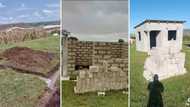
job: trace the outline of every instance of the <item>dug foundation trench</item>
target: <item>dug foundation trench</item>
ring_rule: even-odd
[[[59,79],[59,63],[55,64],[53,68],[52,66],[52,68],[47,74],[49,75],[43,75],[37,72],[29,72],[28,70],[20,69],[22,68],[17,68],[10,66],[6,65],[8,64],[1,63],[0,65],[0,69],[12,69],[16,72],[20,73],[29,74],[37,76],[40,80],[44,81],[47,85],[47,88],[43,90],[45,90],[45,92],[39,97],[39,101],[36,105],[36,107],[60,107],[58,106],[59,104],[59,89],[57,85],[58,84],[56,84]],[[1,59],[2,61],[2,58]]]

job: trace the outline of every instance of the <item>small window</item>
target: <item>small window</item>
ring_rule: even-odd
[[[172,40],[176,40],[176,30],[172,30],[168,31],[168,41]]]
[[[141,41],[141,33],[139,32],[138,31],[139,41]]]

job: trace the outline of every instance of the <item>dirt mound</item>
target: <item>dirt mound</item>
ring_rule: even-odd
[[[51,54],[47,52],[38,51],[30,49],[31,48],[21,47],[16,47],[8,49],[4,52],[3,51],[3,56],[9,60],[10,61],[16,62],[16,63],[28,66],[44,67],[46,67],[48,65],[53,58],[53,54]]]
[[[6,63],[7,66],[17,69],[25,71],[29,71],[37,74],[41,74],[45,76],[48,76],[45,74],[47,74],[54,69],[54,67],[58,64],[58,60],[53,53],[43,52],[44,51],[33,50],[29,48],[23,47],[15,47],[5,50],[2,54],[2,55],[7,62]]]

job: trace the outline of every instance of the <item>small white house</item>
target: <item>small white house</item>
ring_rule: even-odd
[[[183,31],[183,25],[184,21],[180,21],[162,20],[145,20],[145,21],[136,26],[135,25],[136,33],[136,47],[137,51],[149,52],[148,53],[149,56],[145,59],[143,76],[148,80],[152,80],[152,78],[156,73],[162,81],[163,78],[164,79],[179,75],[182,75],[186,73],[186,69],[184,68],[185,60],[185,53],[181,52],[182,47]]]
[[[181,50],[182,46],[183,32],[183,23],[186,21],[182,21],[166,20],[146,20],[136,26],[135,27],[136,43],[136,47],[137,51],[147,52],[149,53],[151,49],[152,49],[155,47],[160,47],[164,46],[164,47],[168,45],[170,41],[175,41],[175,43],[178,47],[179,49],[177,50]]]

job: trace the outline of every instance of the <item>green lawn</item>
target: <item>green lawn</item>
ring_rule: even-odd
[[[49,36],[49,37],[37,39],[33,40],[27,41],[16,43],[4,44],[0,44],[0,51],[2,51],[8,48],[15,47],[15,46],[26,47],[38,50],[52,52],[60,54],[59,53],[59,37],[51,36]]]
[[[189,48],[184,45],[183,48],[183,50],[186,54],[186,63],[185,67],[187,68],[188,73],[187,73],[184,75],[170,78],[163,81],[162,82],[165,88],[165,90],[163,94],[163,98],[165,107],[185,107],[185,103],[187,102],[187,98],[190,98],[190,48]],[[131,64],[130,68],[131,80],[131,107],[146,107],[147,102],[148,98],[147,85],[147,81],[144,79],[143,74],[143,68],[145,60],[147,56],[147,54],[146,53],[138,52],[135,49],[135,45],[132,45],[131,48]]]
[[[35,107],[35,106],[38,102],[40,96],[44,93],[46,85],[42,80],[38,79],[38,77],[32,75],[26,74],[18,73],[10,69],[9,69],[0,70],[0,107]]]
[[[73,87],[75,86],[75,82],[71,81],[63,81],[62,84],[63,89],[62,92],[62,106],[65,107],[127,107],[128,105],[128,95],[124,94],[122,94],[122,91],[114,91],[106,92],[106,96],[98,96],[97,93],[92,93],[80,94],[74,94],[74,92]]]

